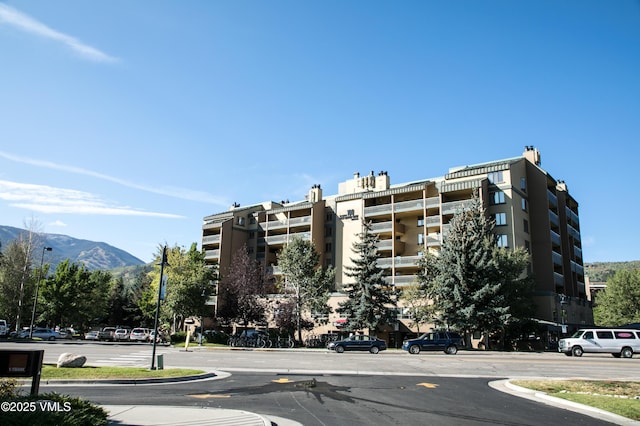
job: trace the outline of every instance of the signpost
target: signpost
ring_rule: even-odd
[[[41,372],[43,362],[44,350],[0,350],[0,377],[32,377],[31,395],[38,395]]]
[[[167,259],[167,246],[164,246],[162,255],[160,274],[160,279],[158,292],[158,296],[155,315],[153,341],[153,346],[152,355],[151,366],[150,370],[156,370],[156,366],[155,362],[156,356],[156,349],[158,338],[158,327],[159,315],[161,300],[163,300],[165,296],[167,279],[164,275],[164,265],[169,266]]]

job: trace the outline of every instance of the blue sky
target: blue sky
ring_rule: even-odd
[[[443,175],[451,167],[519,156],[527,144],[540,149],[543,167],[557,179],[563,179],[579,203],[585,262],[640,260],[636,215],[640,208],[637,167],[640,156],[640,2],[631,0],[501,1],[146,1],[0,1],[0,224],[21,227],[35,219],[43,231],[109,243],[149,262],[161,243],[185,245],[200,241],[203,216],[227,210],[234,201],[244,205],[267,200],[301,200],[313,184],[321,184],[326,194],[336,194],[338,184],[358,172],[387,170],[393,184]]]

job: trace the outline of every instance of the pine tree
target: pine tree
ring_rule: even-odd
[[[438,323],[452,327],[464,332],[478,331],[489,332],[502,330],[513,320],[530,313],[531,305],[524,305],[523,301],[530,289],[530,279],[520,277],[527,263],[527,253],[520,249],[512,251],[497,246],[493,232],[494,223],[488,219],[479,197],[475,195],[469,207],[457,213],[450,223],[449,233],[445,237],[437,264],[438,271],[433,290],[437,309],[439,313]]]
[[[371,233],[371,223],[363,223],[363,231],[360,235],[360,241],[353,244],[352,251],[358,256],[351,259],[353,266],[346,268],[347,276],[354,279],[354,283],[347,288],[348,299],[341,303],[337,311],[348,319],[348,329],[355,330],[369,329],[369,333],[374,333],[378,326],[384,324],[391,324],[396,321],[395,312],[389,309],[395,305],[395,291],[389,288],[389,284],[384,279],[384,271],[376,264],[379,257],[377,249],[378,236]]]

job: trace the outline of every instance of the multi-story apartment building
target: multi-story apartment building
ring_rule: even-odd
[[[324,196],[320,185],[313,185],[305,200],[294,202],[267,202],[244,207],[235,205],[227,212],[204,217],[202,246],[206,253],[207,262],[218,264],[222,272],[230,265],[233,253],[245,244],[250,255],[262,263],[270,273],[278,275],[277,254],[291,238],[297,236],[312,241],[324,266],[333,265],[336,270],[336,299],[349,280],[345,273],[353,256],[352,247],[362,229],[362,221],[371,222],[373,232],[379,235],[379,266],[388,271],[386,279],[390,285],[403,286],[413,283],[421,255],[427,251],[438,252],[454,213],[469,203],[474,191],[478,191],[488,213],[494,221],[498,244],[508,248],[523,247],[530,253],[530,263],[526,272],[535,278],[536,290],[531,302],[537,305],[536,319],[552,327],[563,324],[576,326],[593,323],[591,307],[586,294],[577,200],[570,196],[566,183],[555,179],[541,167],[540,152],[532,147],[526,147],[523,156],[450,169],[445,176],[392,185],[386,171],[362,176],[357,172],[352,178],[340,184],[336,195]],[[400,324],[410,329],[411,321],[402,319],[402,306],[398,307]],[[340,324],[339,318],[335,318],[322,331],[327,331]]]

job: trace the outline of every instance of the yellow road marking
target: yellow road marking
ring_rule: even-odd
[[[288,383],[292,383],[292,381],[287,378],[279,378],[281,379],[273,380],[272,381],[272,382],[277,383],[284,384]]]
[[[421,386],[427,388],[434,388],[438,387],[438,384],[428,383],[420,383],[416,385],[419,386]]]
[[[214,394],[196,394],[194,395],[190,395],[188,396],[201,399],[214,398],[228,398],[232,397],[230,395]]]

